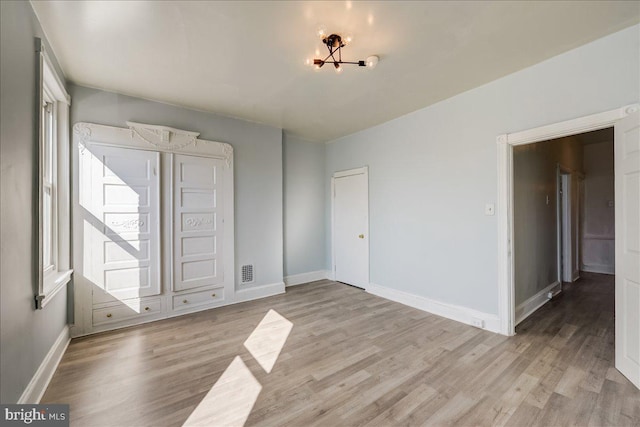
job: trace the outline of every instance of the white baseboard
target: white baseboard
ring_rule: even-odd
[[[554,291],[555,289],[560,287],[560,282],[556,281],[540,291],[519,305],[515,309],[515,324],[516,326],[549,301],[547,294]]]
[[[573,282],[577,281],[580,277],[580,270],[575,270],[572,275],[572,282]]]
[[[285,286],[284,282],[279,282],[277,283],[264,285],[252,287],[248,287],[244,289],[236,290],[234,299],[233,300],[233,304],[237,303],[244,302],[267,297],[285,293]]]
[[[366,292],[424,311],[443,317],[463,323],[474,326],[474,321],[479,320],[483,322],[483,329],[500,334],[500,322],[497,315],[482,312],[469,308],[441,302],[417,295],[370,283]]]
[[[584,264],[581,268],[582,271],[593,273],[608,274],[612,275],[615,274],[615,269],[614,265],[602,264]]]
[[[287,276],[283,279],[286,287],[298,285],[307,283],[315,281],[328,279],[329,273],[327,270],[321,270],[305,273]]]
[[[17,402],[19,404],[35,404],[39,403],[47,388],[70,341],[69,327],[66,324],[65,326],[40,365]]]

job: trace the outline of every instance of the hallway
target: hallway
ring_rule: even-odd
[[[576,282],[564,285],[563,295],[548,303],[518,326],[516,339],[526,339],[533,343],[538,343],[542,352],[550,352],[552,368],[530,395],[535,402],[536,396],[549,399],[544,407],[531,411],[537,415],[540,425],[567,425],[571,423],[581,425],[637,425],[640,421],[640,392],[614,368],[614,308],[615,298],[614,275],[581,272],[581,278]]]

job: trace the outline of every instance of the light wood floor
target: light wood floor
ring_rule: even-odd
[[[612,276],[585,274],[582,279],[519,326],[517,336],[509,338],[467,326],[367,294],[358,289],[328,281],[290,288],[284,295],[79,339],[72,341],[44,397],[43,403],[70,403],[72,426],[181,426],[236,356],[240,356],[262,388],[245,425],[277,426],[418,425],[610,426],[640,425],[640,392],[613,367],[614,329]],[[294,324],[272,371],[268,375],[242,344],[271,308]]]

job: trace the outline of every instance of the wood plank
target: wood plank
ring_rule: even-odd
[[[225,396],[209,396],[211,403],[230,396],[246,408],[249,404],[238,397],[223,375],[238,356],[245,363],[244,378],[255,378],[261,388],[244,425],[272,426],[277,425],[301,426],[488,425],[526,426],[543,425],[640,425],[640,392],[613,367],[614,353],[613,282],[612,277],[585,273],[576,285],[567,285],[562,298],[549,302],[520,325],[514,337],[500,336],[383,299],[351,287],[325,280],[289,288],[286,294],[72,340],[44,396],[41,403],[70,403],[72,426],[96,425],[181,426],[195,412],[201,416],[198,422],[207,423],[206,407],[199,406],[211,390],[224,390]],[[244,346],[245,341],[271,309],[294,324],[271,371],[267,373]],[[238,421],[232,399],[221,409],[227,420]],[[238,378],[238,389],[248,386]]]

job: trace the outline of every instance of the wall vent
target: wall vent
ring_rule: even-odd
[[[254,267],[251,263],[247,265],[242,265],[241,270],[241,284],[246,284],[253,283],[255,279],[254,276]]]

